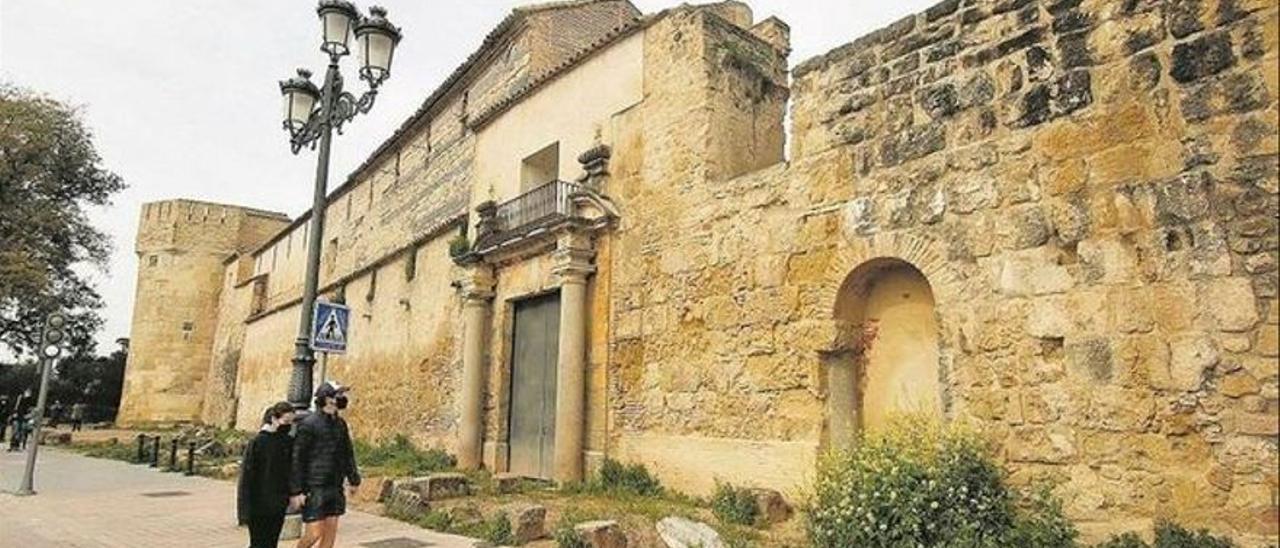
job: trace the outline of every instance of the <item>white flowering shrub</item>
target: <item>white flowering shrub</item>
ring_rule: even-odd
[[[870,435],[851,450],[827,455],[821,462],[807,513],[808,534],[816,547],[956,547],[1037,546],[1044,547],[1073,546],[1075,531],[1053,500],[1040,496],[1026,504],[1005,485],[1003,470],[992,460],[989,445],[974,433],[907,416],[893,423],[884,433]]]

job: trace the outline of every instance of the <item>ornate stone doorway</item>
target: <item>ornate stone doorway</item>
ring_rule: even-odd
[[[836,297],[834,316],[845,335],[841,337],[843,343],[826,357],[829,394],[828,415],[831,443],[838,447],[851,443],[859,431],[879,429],[896,414],[913,413],[942,417],[942,386],[939,375],[939,336],[933,292],[928,280],[916,267],[900,259],[880,258],[863,263],[847,275]]]

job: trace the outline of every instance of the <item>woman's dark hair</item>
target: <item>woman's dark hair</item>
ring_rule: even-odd
[[[263,424],[269,423],[272,418],[277,418],[281,417],[287,413],[295,411],[293,407],[290,403],[284,401],[280,401],[267,408],[263,417]]]

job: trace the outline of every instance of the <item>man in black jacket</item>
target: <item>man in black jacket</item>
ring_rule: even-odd
[[[290,431],[295,412],[289,402],[279,402],[267,409],[260,432],[246,446],[240,469],[240,478],[238,488],[237,511],[239,524],[248,526],[250,535],[250,548],[276,548],[289,502],[290,471],[293,441]]]
[[[346,498],[343,489],[344,478],[352,496],[361,482],[347,425],[337,412],[347,407],[348,401],[347,388],[331,382],[325,382],[315,391],[315,405],[317,410],[298,424],[294,445],[290,487],[293,505],[302,507],[302,520],[307,526],[296,547],[309,548],[319,543],[320,548],[332,548],[335,544],[339,516],[345,513]]]

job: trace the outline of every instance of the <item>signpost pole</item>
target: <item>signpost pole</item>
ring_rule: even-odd
[[[34,495],[33,479],[44,414],[50,374],[56,363],[56,358],[41,359],[42,367],[40,386],[34,416],[34,426],[29,442],[26,464],[20,487],[14,494],[21,496]]]

